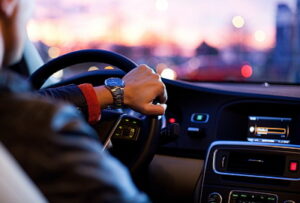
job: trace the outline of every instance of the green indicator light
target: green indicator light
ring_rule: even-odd
[[[137,124],[137,122],[135,121],[133,121],[133,124]]]
[[[268,197],[268,200],[274,201],[275,199],[275,197]]]
[[[248,196],[245,194],[241,194],[241,197],[246,198]]]
[[[129,119],[125,119],[126,122],[129,122]]]
[[[233,197],[238,197],[238,194],[232,194]]]
[[[203,119],[203,115],[197,115],[197,118],[195,118],[199,121],[202,121]]]

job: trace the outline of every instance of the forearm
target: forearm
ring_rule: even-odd
[[[103,86],[99,86],[95,87],[89,84],[83,84],[78,86],[76,85],[70,85],[56,88],[52,88],[40,90],[37,92],[41,95],[52,98],[65,101],[70,103],[76,106],[83,114],[90,123],[93,123],[99,120],[101,112],[101,110],[112,104],[113,102],[112,96],[108,89]]]

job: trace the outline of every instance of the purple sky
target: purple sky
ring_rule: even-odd
[[[64,46],[61,44],[75,43],[73,41],[87,43],[93,41],[102,41],[112,43],[118,43],[130,45],[138,45],[142,43],[152,43],[151,39],[162,44],[167,44],[174,43],[187,50],[195,48],[200,42],[204,40],[215,46],[226,46],[234,30],[231,21],[234,16],[239,15],[245,19],[245,26],[241,29],[237,31],[249,37],[249,43],[257,48],[270,48],[274,42],[276,8],[277,4],[283,2],[289,5],[291,9],[295,12],[296,0],[181,0],[68,0],[37,0],[37,6],[35,15],[29,26],[29,34],[32,40],[42,40],[47,44],[53,46]],[[260,44],[251,41],[251,38],[258,29],[266,33],[266,40]]]

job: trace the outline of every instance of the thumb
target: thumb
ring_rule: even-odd
[[[167,105],[165,104],[147,104],[144,109],[143,113],[149,115],[162,115],[164,114],[167,107]]]

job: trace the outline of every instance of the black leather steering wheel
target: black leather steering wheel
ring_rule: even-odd
[[[106,137],[112,137],[114,147],[112,153],[118,157],[124,164],[128,166],[130,170],[134,173],[150,162],[153,157],[158,140],[160,127],[160,116],[143,116],[138,118],[136,117],[113,111],[107,111],[102,114],[102,120],[93,127],[100,133],[106,132]],[[126,57],[113,52],[101,50],[81,50],[63,55],[45,64],[32,74],[29,79],[34,88],[40,89],[47,79],[53,74],[58,71],[73,65],[88,62],[92,62],[105,63],[117,67],[126,72],[128,72],[138,65]],[[124,126],[128,136],[119,136],[116,134],[120,134],[120,127],[124,130]],[[104,114],[108,116],[106,121]],[[127,129],[126,125],[131,126]]]

